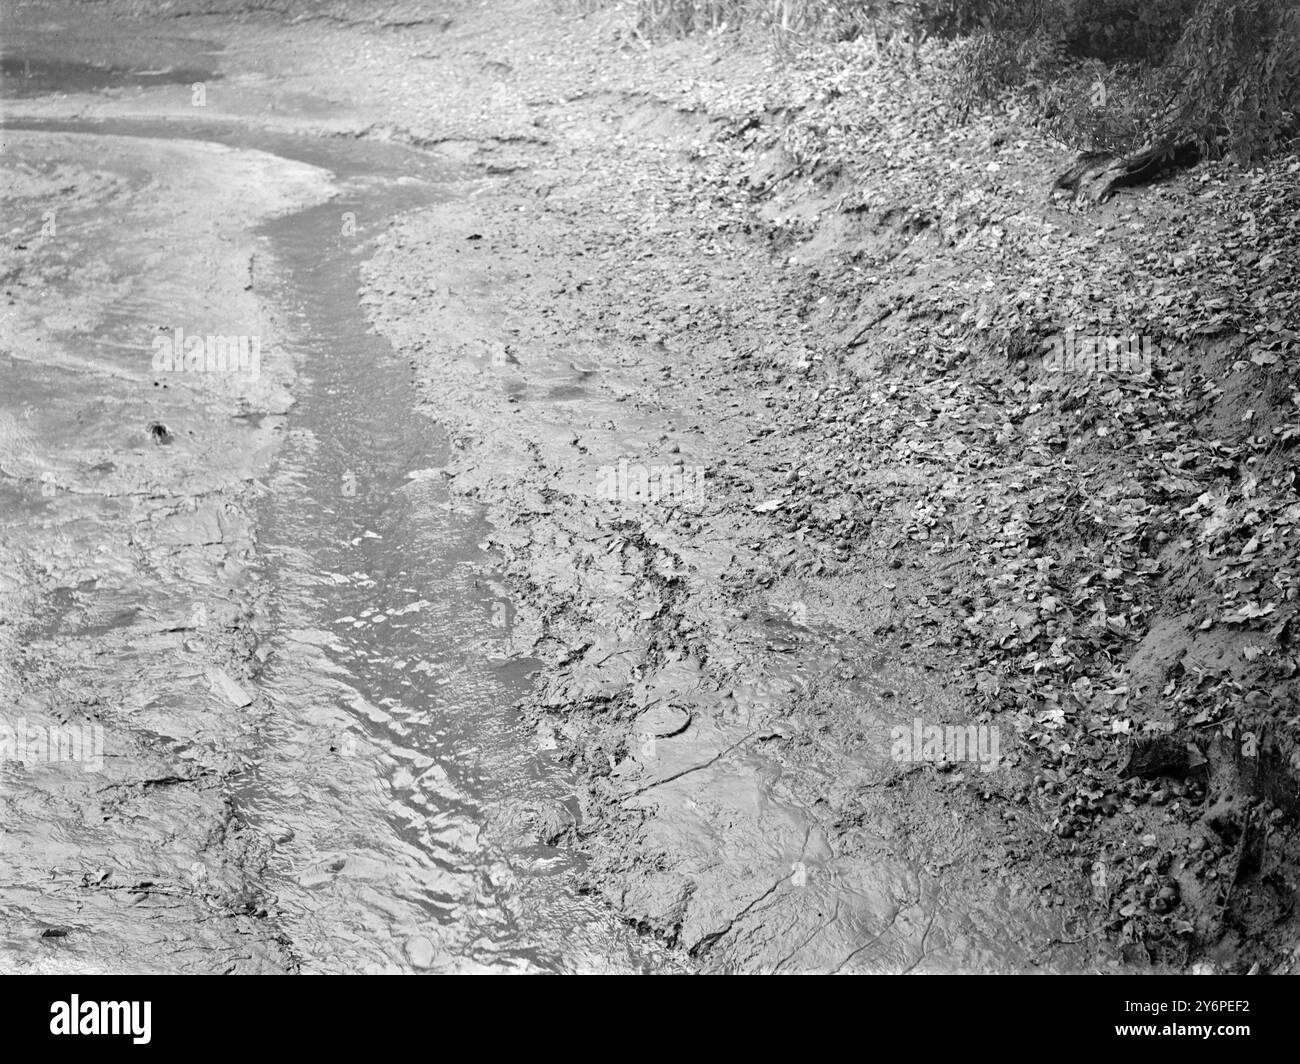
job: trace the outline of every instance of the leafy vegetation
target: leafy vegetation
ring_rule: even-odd
[[[1048,132],[1072,148],[1124,154],[1151,147],[1193,143],[1206,155],[1230,154],[1249,164],[1277,151],[1300,131],[1300,6],[1293,0],[1150,0],[1137,4],[1122,0],[638,0],[637,30],[648,37],[757,30],[769,34],[782,51],[868,36],[878,42],[909,41],[915,48],[930,37],[953,41],[949,97],[956,117],[963,118],[973,106],[997,106],[1010,98],[1026,98]]]

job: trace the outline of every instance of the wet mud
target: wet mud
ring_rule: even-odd
[[[479,509],[451,498],[442,475],[448,442],[416,408],[409,370],[368,327],[357,297],[357,267],[375,234],[399,211],[466,194],[464,174],[410,149],[128,121],[108,124],[36,123],[4,130],[8,206],[47,230],[10,253],[4,395],[6,703],[20,709],[7,724],[27,737],[71,726],[101,737],[103,759],[44,756],[33,742],[5,763],[5,968],[23,971],[156,971],[665,970],[672,963],[577,887],[580,858],[561,844],[576,824],[574,789],[550,754],[525,741],[514,704],[526,688],[530,662],[501,648],[505,618]],[[238,370],[158,367],[162,355],[188,348],[180,336],[252,338],[257,358]]]
[[[246,829],[223,781],[249,758],[255,732],[238,691],[257,613],[250,500],[275,448],[267,418],[292,406],[285,360],[264,357],[260,373],[155,373],[153,340],[182,328],[194,336],[257,334],[267,354],[281,341],[275,321],[249,287],[259,247],[249,234],[263,218],[328,195],[324,171],[194,140],[153,145],[125,136],[4,131],[6,216],[20,235],[6,242],[3,385],[4,561],[3,687],[10,752],[3,769],[6,968],[45,971],[150,970],[275,971],[294,962],[266,917],[265,840]],[[67,727],[102,738],[102,763],[50,739]]]

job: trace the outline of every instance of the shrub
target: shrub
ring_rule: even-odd
[[[964,40],[954,74],[954,96],[964,110],[971,100],[989,102],[1008,90],[1031,90],[1047,130],[1075,148],[1127,152],[1146,146],[1194,143],[1206,154],[1231,153],[1248,163],[1274,151],[1295,132],[1300,101],[1300,10],[1292,0],[1158,0],[1134,6],[1114,0],[1054,0],[1002,14]]]
[[[759,28],[769,31],[783,49],[871,34],[879,39],[908,39],[915,45],[930,37],[958,40],[957,59],[952,68],[951,97],[960,118],[974,104],[989,104],[1011,92],[1030,96],[1048,133],[1079,149],[1130,152],[1146,146],[1194,142],[1207,154],[1229,153],[1249,162],[1275,151],[1296,132],[1300,98],[1300,9],[1295,0],[638,0],[638,26],[648,37]]]

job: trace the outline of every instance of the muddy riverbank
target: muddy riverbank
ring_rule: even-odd
[[[153,39],[169,58],[146,69],[209,72],[191,84],[98,74],[68,96],[26,95],[7,104],[11,121],[129,119],[249,129],[358,139],[362,154],[395,139],[431,155],[393,156],[382,182],[351,181],[340,200],[282,221],[280,261],[348,256],[325,301],[278,305],[302,364],[254,520],[269,579],[241,637],[257,675],[228,666],[231,682],[254,690],[255,764],[223,778],[247,850],[231,863],[259,890],[249,917],[289,968],[503,967],[805,971],[1091,971],[1294,967],[1294,664],[1284,622],[1294,610],[1285,457],[1292,403],[1268,369],[1291,348],[1288,159],[1246,181],[1221,168],[1083,216],[1047,202],[1040,184],[1063,154],[1004,115],[949,127],[923,77],[900,60],[845,51],[809,70],[724,38],[646,47],[617,8],[569,20],[523,2],[497,8],[303,5],[294,18],[211,4],[200,17],[145,3],[145,21],[114,20],[113,5],[19,9],[11,39],[34,56],[132,70],[113,41]],[[1023,351],[1079,321],[1092,331],[1156,334],[1170,354],[1153,379],[1046,379]],[[1269,604],[1249,573],[1213,604],[1198,597],[1237,534],[1273,549]],[[1232,207],[1254,214],[1256,238],[1199,274],[1197,232]],[[386,347],[333,316],[354,279],[364,314],[397,355],[382,373]],[[955,764],[924,746],[925,729],[963,728],[973,745]],[[1217,293],[1224,270],[1262,271],[1254,304]],[[582,943],[572,952],[526,946],[527,928]],[[1231,309],[1249,347],[1215,339]],[[1241,733],[1265,737],[1263,756],[1238,757]],[[375,835],[410,845],[400,857],[367,849]],[[41,50],[51,26],[61,27],[59,54]],[[354,751],[337,768],[333,732]],[[52,195],[33,175],[32,208]]]

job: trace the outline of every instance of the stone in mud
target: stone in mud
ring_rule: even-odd
[[[213,666],[206,671],[206,677],[210,687],[213,691],[226,699],[237,708],[242,708],[252,704],[253,698],[223,670]]]
[[[432,967],[435,956],[434,946],[430,940],[423,936],[413,936],[405,943],[405,952],[408,960],[412,966],[418,969],[426,970]]]
[[[691,722],[691,714],[680,707],[660,704],[649,708],[638,717],[635,730],[638,735],[648,735],[657,738],[666,738],[677,735],[684,731]]]

